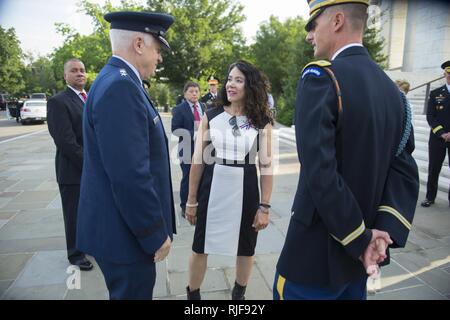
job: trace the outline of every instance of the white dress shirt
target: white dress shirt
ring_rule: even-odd
[[[353,43],[346,45],[338,50],[333,56],[331,60],[332,61],[342,52],[347,49],[351,47],[358,46],[358,47],[362,47],[364,46],[360,43]]]
[[[82,93],[86,94],[87,97],[87,95],[85,91],[86,90],[80,91],[78,90],[69,85],[66,85],[75,92],[78,97],[82,100],[83,104],[85,103],[84,99],[81,94]]]
[[[203,115],[202,107],[201,109],[200,102],[195,103],[197,104],[197,109],[199,113],[200,117],[201,119]],[[193,114],[194,114],[194,104],[187,100],[188,103],[190,107]]]
[[[123,58],[119,56],[115,55],[112,56],[122,61],[129,66],[131,70],[135,73],[137,77],[141,82],[142,84],[142,80],[138,71],[133,65]]]

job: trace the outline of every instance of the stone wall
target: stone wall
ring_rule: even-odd
[[[389,69],[408,72],[435,71],[439,72],[439,67],[442,62],[450,59],[450,4],[444,1],[393,0],[382,0],[378,1],[382,15],[380,20],[381,34],[386,40],[385,52],[389,57]]]

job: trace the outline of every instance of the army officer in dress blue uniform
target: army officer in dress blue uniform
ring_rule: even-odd
[[[162,62],[160,48],[170,48],[163,34],[173,22],[173,17],[165,14],[132,12],[116,12],[105,15],[105,19],[111,23],[110,34],[113,56],[101,71],[92,85],[83,118],[84,160],[79,208],[77,245],[79,249],[94,256],[104,275],[111,299],[151,299],[155,280],[155,263],[163,260],[169,252],[175,227],[168,144],[161,119],[143,86],[142,80],[154,75],[158,63]]]
[[[208,81],[209,88],[209,92],[203,96],[200,100],[201,102],[206,104],[207,108],[210,109],[216,106],[216,104],[218,97],[218,87],[219,81],[213,76],[211,76]]]
[[[446,154],[450,155],[450,61],[446,61],[440,66],[444,71],[444,75],[446,79],[446,84],[432,91],[428,100],[427,117],[428,124],[430,125],[429,150],[429,157],[428,178],[426,199],[420,204],[424,207],[428,207],[433,204],[437,194],[439,176]],[[449,189],[448,199],[450,205],[450,191]]]
[[[417,166],[411,154],[414,149],[409,107],[397,87],[371,58],[362,44],[363,31],[367,18],[368,1],[316,0],[310,2],[311,16],[306,26],[308,33],[307,39],[314,47],[314,57],[330,60],[312,62],[303,70],[297,92],[295,119],[297,146],[301,168],[300,178],[292,209],[292,215],[285,242],[278,263],[273,292],[275,299],[365,299],[367,272],[388,258],[387,245],[394,247],[404,247],[410,229],[417,201],[419,187]]]

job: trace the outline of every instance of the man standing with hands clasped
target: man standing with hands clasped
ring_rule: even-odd
[[[64,67],[64,78],[68,88],[48,100],[47,121],[49,132],[53,139],[57,149],[55,158],[56,176],[60,192],[64,221],[66,242],[68,259],[71,264],[78,266],[80,270],[87,271],[93,268],[92,263],[86,258],[84,253],[78,250],[76,246],[77,213],[80,191],[80,185],[83,163],[83,149],[82,122],[83,108],[87,97],[84,88],[86,81],[86,72],[84,64],[79,59],[73,58],[65,62]]]
[[[218,87],[219,81],[213,76],[211,76],[208,80],[209,89],[208,93],[203,96],[200,100],[203,103],[205,103],[208,109],[215,107],[218,99]]]
[[[378,264],[389,261],[387,247],[404,247],[411,225],[417,201],[419,186],[417,165],[411,155],[414,148],[409,108],[397,87],[371,58],[361,42],[367,19],[368,0],[352,1],[310,0],[310,17],[306,25],[307,39],[314,47],[314,56],[323,60],[310,63],[303,70],[297,91],[295,122],[297,146],[301,168],[300,178],[292,209],[292,215],[283,249],[278,262],[273,292],[275,299],[366,299],[367,273],[373,272]]]
[[[90,91],[83,118],[83,132],[85,149],[80,201],[77,246],[95,257],[103,273],[111,299],[152,299],[156,275],[155,263],[163,260],[168,255],[175,230],[174,207],[171,180],[168,142],[161,119],[143,86],[142,81],[155,74],[158,63],[162,63],[161,48],[171,49],[164,36],[166,31],[174,21],[173,17],[165,14],[137,12],[114,12],[104,16],[111,25],[110,36],[113,56],[99,74]]]
[[[420,204],[424,207],[429,207],[433,204],[437,194],[439,176],[446,154],[450,155],[450,61],[446,61],[440,66],[444,71],[444,75],[447,83],[443,86],[431,91],[428,102],[427,117],[427,121],[431,128],[429,140],[429,159],[428,178],[426,199]],[[450,204],[450,191],[449,189],[448,199]]]

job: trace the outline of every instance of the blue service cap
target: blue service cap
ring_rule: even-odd
[[[356,3],[363,4],[369,6],[369,0],[307,0],[308,4],[310,8],[310,16],[305,26],[305,30],[308,32],[310,31],[312,27],[312,23],[319,15],[323,13],[326,8],[330,6],[351,3]]]
[[[174,22],[174,17],[167,14],[147,12],[129,12],[123,11],[121,12],[115,12],[109,13],[104,16],[104,19],[110,23],[110,28],[148,33],[152,35],[160,41],[164,48],[170,51],[170,46],[168,42],[164,37],[167,30]]]

